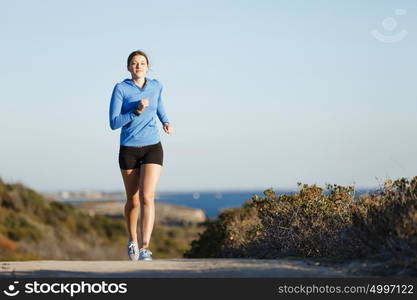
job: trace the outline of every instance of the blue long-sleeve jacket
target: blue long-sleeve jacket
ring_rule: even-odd
[[[115,130],[121,127],[120,141],[120,145],[129,146],[144,146],[158,143],[160,139],[158,128],[156,122],[157,115],[161,123],[169,123],[164,107],[162,99],[162,85],[158,80],[146,78],[146,84],[141,88],[134,83],[131,79],[127,79],[115,85],[110,102],[109,117],[110,125],[111,129]],[[145,108],[144,112],[137,116],[134,113],[139,103],[138,101],[144,98],[149,98],[149,106]]]

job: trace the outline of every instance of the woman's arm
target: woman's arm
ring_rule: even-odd
[[[110,126],[112,130],[114,130],[120,128],[133,120],[136,116],[133,112],[129,112],[125,114],[121,114],[121,112],[123,101],[123,94],[121,90],[118,86],[117,83],[115,87],[114,87],[110,103],[109,116]]]
[[[158,117],[162,124],[169,123],[170,123],[167,117],[163,103],[162,96],[162,85],[161,88],[158,99],[157,113]]]
[[[158,117],[163,125],[163,129],[165,132],[169,134],[174,133],[174,130],[172,126],[171,126],[166,114],[163,103],[162,98],[162,84],[161,87],[160,93],[158,99],[157,113]]]

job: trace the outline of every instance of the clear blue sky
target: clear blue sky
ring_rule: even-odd
[[[172,137],[160,131],[165,153],[165,161],[158,191],[293,188],[297,182],[322,185],[326,183],[374,187],[387,178],[411,177],[417,175],[417,99],[416,80],[417,76],[416,1],[289,1],[0,1],[0,62],[1,106],[0,129],[1,138],[0,175],[5,181],[20,181],[37,190],[91,189],[122,190],[123,184],[117,162],[120,131],[111,131],[108,124],[109,100],[114,84],[130,76],[125,67],[127,55],[135,49],[145,50],[150,56],[152,71],[147,76],[159,79],[164,85],[165,107],[176,132]],[[386,43],[370,34],[375,29],[387,36],[397,36],[405,29],[408,35],[394,43]],[[405,9],[398,15],[396,9]]]

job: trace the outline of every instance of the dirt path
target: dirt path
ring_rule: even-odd
[[[301,261],[280,259],[274,260],[242,259],[158,259],[151,262],[137,261],[138,262],[122,261],[45,261],[1,262],[0,277],[87,277],[91,278],[102,277],[124,277],[181,278],[198,277],[202,278],[223,277],[231,278],[258,277],[271,277],[275,278],[284,277],[354,277],[345,270],[338,268],[319,266]]]

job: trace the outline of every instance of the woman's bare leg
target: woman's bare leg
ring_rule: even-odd
[[[140,196],[139,194],[141,213],[141,218],[142,248],[149,248],[150,240],[153,228],[155,216],[155,203],[154,205],[155,192],[159,179],[161,171],[161,165],[157,164],[143,164],[140,169],[139,190]]]
[[[122,175],[125,187],[126,194],[127,198],[124,209],[129,238],[129,240],[134,242],[138,242],[137,235],[137,226],[139,210],[140,205],[139,196],[139,182],[140,170],[138,167],[137,169],[121,170]]]

